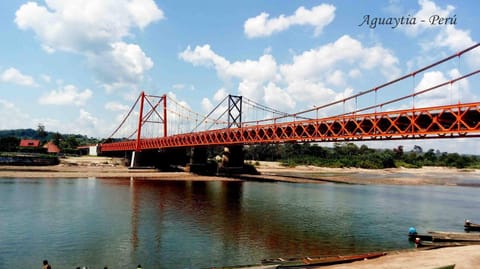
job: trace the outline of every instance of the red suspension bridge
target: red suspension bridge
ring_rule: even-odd
[[[467,67],[472,65],[466,63],[468,57],[473,58],[479,54],[479,43],[399,78],[360,93],[297,113],[285,113],[258,103],[245,97],[229,95],[206,116],[193,112],[188,106],[166,95],[158,96],[141,93],[136,102],[106,142],[100,145],[101,152],[158,150],[165,149],[222,145],[239,145],[269,143],[298,142],[351,141],[401,139],[457,138],[480,137],[480,102],[475,94],[466,94],[469,86],[480,87],[479,75],[480,69],[460,70],[460,66]],[[454,77],[434,85],[415,85],[415,77],[449,68],[455,69]],[[410,88],[412,93],[402,96],[394,96],[404,87]],[[407,85],[413,80],[413,87]]]

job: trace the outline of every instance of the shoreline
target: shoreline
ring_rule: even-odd
[[[260,174],[258,175],[244,174],[231,177],[197,175],[187,172],[162,172],[155,169],[130,169],[122,164],[122,159],[118,158],[82,156],[84,157],[70,157],[62,159],[60,164],[52,166],[0,166],[0,178],[133,178],[155,180],[219,181],[278,181],[296,183],[334,183],[370,185],[374,184],[389,185],[436,185],[459,186],[480,187],[480,169],[461,169],[442,167],[402,168],[392,168],[375,170],[356,168],[330,168],[310,166],[285,167],[276,162],[259,162],[255,167]]]

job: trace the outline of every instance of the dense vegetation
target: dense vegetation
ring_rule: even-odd
[[[76,147],[83,145],[96,144],[99,140],[94,138],[90,138],[84,135],[74,134],[61,134],[57,132],[48,132],[43,125],[39,125],[37,129],[38,130],[30,129],[1,130],[0,131],[0,152],[10,152],[19,151],[18,147],[21,139],[31,139],[40,140],[42,145],[49,141],[51,141],[61,149],[65,153],[77,153]]]
[[[397,167],[418,168],[424,166],[443,166],[461,168],[480,168],[480,157],[468,155],[461,155],[457,153],[451,153],[441,152],[430,149],[426,152],[419,146],[415,146],[413,150],[408,152],[404,152],[403,147],[399,146],[394,149],[386,149],[380,150],[368,148],[367,146],[363,145],[359,147],[355,144],[351,143],[335,143],[333,148],[327,148],[319,146],[315,144],[304,144],[289,143],[285,144],[265,145],[249,146],[245,148],[245,159],[265,161],[279,161],[286,166],[307,165],[312,165],[326,167],[355,167],[371,169],[375,169]]]

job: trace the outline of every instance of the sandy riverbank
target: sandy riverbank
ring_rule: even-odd
[[[409,251],[391,252],[387,255],[376,259],[356,262],[348,264],[320,267],[318,268],[333,269],[408,269],[413,268],[432,269],[448,265],[455,264],[455,269],[467,269],[480,268],[480,245],[473,245],[469,246],[453,247],[430,250],[415,250]]]
[[[378,184],[401,185],[451,185],[480,186],[480,170],[476,169],[461,169],[442,167],[425,167],[416,169],[398,168],[379,169],[343,168],[330,168],[310,166],[299,166],[292,168],[282,166],[278,163],[274,162],[260,162],[256,169],[260,171],[263,177],[270,177],[274,176],[289,177],[300,180],[302,179],[321,180],[329,182],[360,184]]]
[[[442,167],[427,167],[416,169],[397,168],[373,170],[354,168],[328,168],[309,166],[298,166],[294,168],[285,167],[275,162],[260,162],[255,166],[261,175],[250,175],[242,178],[253,180],[266,180],[296,182],[310,182],[315,183],[332,182],[358,184],[381,184],[404,185],[451,185],[480,186],[480,170],[466,170]],[[93,177],[102,178],[138,178],[158,180],[183,180],[224,181],[239,180],[232,178],[220,177],[200,176],[184,172],[162,172],[152,169],[128,169],[120,158],[98,157],[72,157],[61,159],[61,164],[54,166],[0,166],[0,178],[89,178]]]
[[[130,178],[160,180],[199,180],[208,181],[212,180],[221,181],[236,180],[232,179],[219,177],[200,176],[184,172],[160,172],[154,169],[130,169],[124,165],[122,158],[96,157],[83,156],[81,157],[74,157],[62,158],[59,165],[51,166],[0,166],[0,178]]]

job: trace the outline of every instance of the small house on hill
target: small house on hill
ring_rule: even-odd
[[[38,148],[40,145],[40,140],[28,139],[21,139],[20,142],[19,147],[22,148]]]
[[[60,152],[60,148],[52,142],[50,141],[44,145],[43,148],[45,148],[47,152],[47,153],[51,153],[56,154]]]

